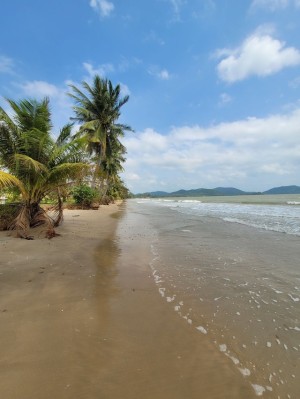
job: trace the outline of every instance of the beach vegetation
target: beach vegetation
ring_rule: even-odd
[[[129,101],[129,95],[121,96],[121,89],[120,85],[113,86],[110,80],[104,79],[96,75],[91,86],[86,82],[82,83],[83,90],[73,85],[69,85],[73,93],[69,93],[75,102],[73,109],[76,115],[72,119],[81,125],[77,137],[82,137],[85,141],[85,147],[94,165],[93,174],[92,186],[98,189],[101,203],[107,202],[108,195],[123,169],[122,164],[125,160],[126,149],[119,139],[124,136],[125,131],[133,131],[130,126],[119,122],[122,107]]]
[[[99,195],[98,191],[94,188],[86,184],[80,184],[82,185],[75,186],[72,190],[72,195],[76,204],[80,205],[82,207],[88,207],[88,208],[92,206],[92,204],[98,200]]]
[[[46,223],[46,236],[50,238],[56,235],[54,228],[60,223],[63,217],[62,200],[60,193],[61,189],[83,175],[88,167],[82,144],[82,139],[71,137],[72,124],[63,127],[55,139],[52,135],[51,115],[48,98],[39,101],[33,100],[22,100],[18,102],[8,99],[7,101],[11,109],[12,117],[0,106],[0,190],[13,190],[21,205],[16,216],[9,228],[16,230],[18,236],[29,239],[29,228]],[[41,202],[47,195],[55,196],[56,202],[51,215],[40,206]]]
[[[79,123],[79,130],[73,135],[73,122],[66,125],[56,135],[52,134],[53,127],[48,97],[41,100],[25,99],[18,101],[6,100],[11,110],[7,112],[0,106],[0,185],[1,201],[18,204],[14,207],[4,208],[7,215],[4,225],[17,232],[17,236],[30,239],[29,228],[46,224],[46,236],[50,238],[56,235],[54,228],[63,220],[63,202],[72,198],[75,203],[83,207],[92,207],[97,203],[107,204],[115,200],[130,197],[129,191],[120,177],[125,159],[126,149],[120,140],[126,131],[132,131],[131,127],[119,122],[122,107],[129,101],[129,95],[122,96],[120,85],[113,86],[110,80],[103,79],[96,74],[91,85],[86,82],[82,83],[82,90],[71,84],[71,95],[75,103],[73,108],[75,116],[70,119]],[[50,210],[44,204],[52,205]]]

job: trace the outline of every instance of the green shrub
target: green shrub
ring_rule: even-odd
[[[98,199],[98,194],[97,190],[86,185],[80,185],[73,188],[72,193],[75,203],[82,206],[86,207],[90,207],[92,203]]]

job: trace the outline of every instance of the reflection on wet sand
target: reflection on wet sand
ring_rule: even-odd
[[[129,209],[119,223],[116,238],[121,253],[116,262],[118,272],[113,282],[117,295],[111,295],[108,304],[109,311],[106,327],[106,351],[105,365],[101,370],[99,384],[101,397],[129,399],[134,398],[170,398],[174,399],[203,397],[210,399],[255,398],[253,390],[207,338],[201,337],[197,331],[180,320],[158,294],[151,273],[150,264],[153,257],[150,244],[156,235],[145,217]]]

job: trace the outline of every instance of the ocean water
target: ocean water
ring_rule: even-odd
[[[171,208],[188,215],[202,216],[207,216],[221,219],[230,222],[244,224],[253,227],[296,235],[300,235],[300,195],[274,195],[272,196],[244,196],[222,197],[184,198],[149,200],[154,204]]]
[[[170,311],[174,311],[188,324],[215,344],[216,350],[220,351],[252,387],[256,395],[275,399],[300,398],[300,196],[286,196],[214,197],[137,200],[128,201],[129,211],[142,214],[154,233],[148,236],[153,258],[149,266],[159,294],[170,305]]]

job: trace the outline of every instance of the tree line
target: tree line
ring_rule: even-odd
[[[71,84],[68,94],[74,101],[72,122],[63,126],[56,136],[52,135],[52,127],[49,99],[45,98],[39,101],[34,99],[25,99],[18,101],[6,99],[10,107],[10,113],[0,107],[0,190],[11,193],[19,204],[14,219],[8,228],[16,230],[19,237],[30,238],[28,229],[46,223],[46,236],[50,238],[56,235],[55,228],[63,219],[63,200],[73,188],[75,197],[85,194],[97,199],[100,203],[108,203],[117,198],[125,198],[129,196],[129,192],[119,175],[123,171],[126,149],[120,140],[126,131],[133,131],[130,126],[119,123],[122,107],[129,101],[129,96],[122,97],[120,85],[113,86],[112,82],[96,75],[91,85],[86,82],[82,82],[82,90]],[[51,198],[54,204],[50,213],[42,207],[41,202],[46,198]],[[74,123],[80,127],[74,134]]]

